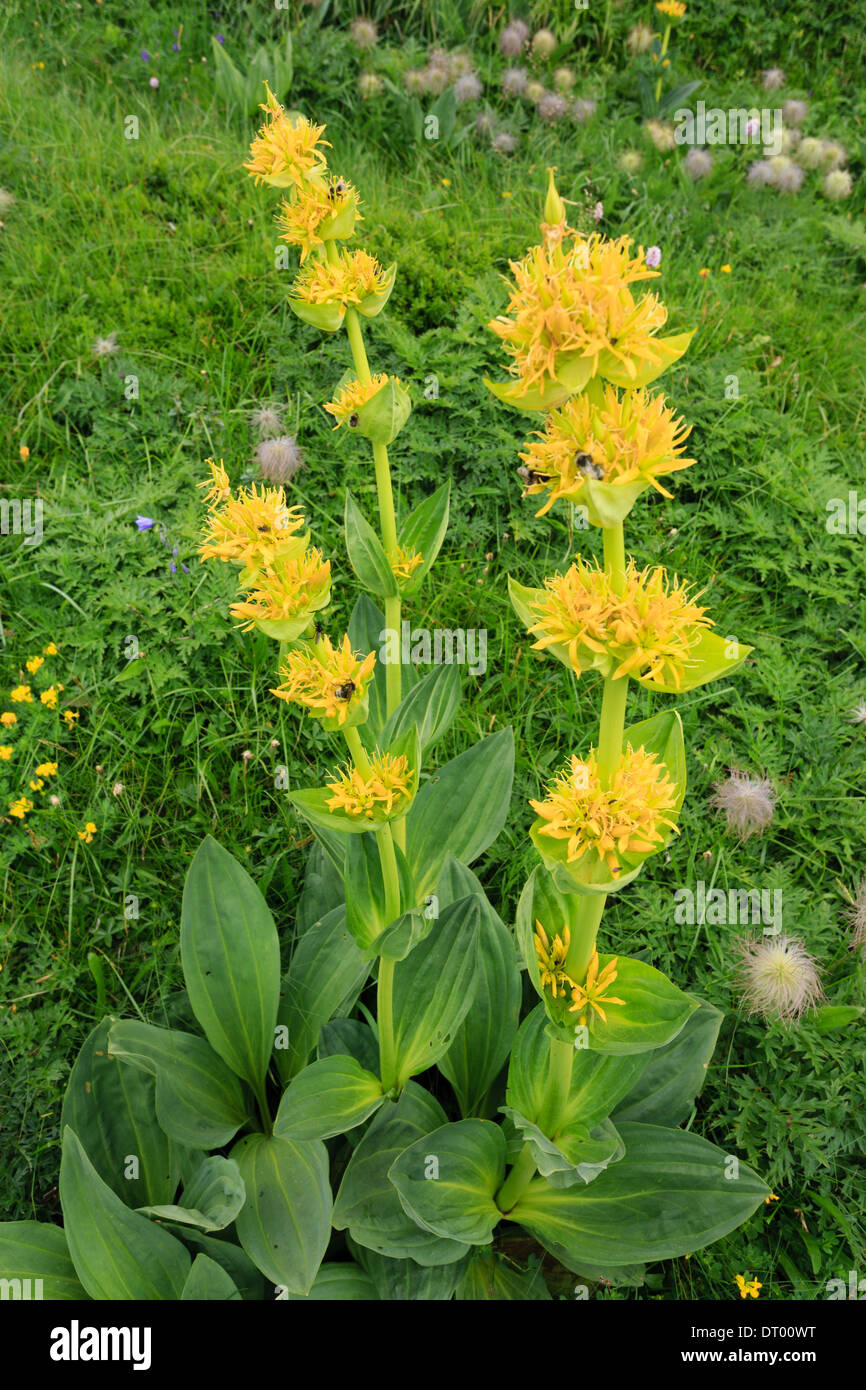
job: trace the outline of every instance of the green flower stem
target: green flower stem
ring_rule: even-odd
[[[369,776],[371,772],[371,765],[356,728],[350,727],[343,730],[344,736],[354,763],[358,770],[365,776]]]
[[[609,788],[621,757],[628,688],[628,675],[617,679],[610,677],[605,679],[601,716],[597,757],[600,781],[603,788]],[[619,595],[624,592],[626,567],[623,523],[617,525],[603,529],[604,563],[613,591]]]
[[[614,526],[603,528],[603,544],[604,566],[610,578],[611,586],[616,594],[620,595],[624,592],[626,567],[625,558],[624,529],[622,521]]]
[[[663,60],[667,52],[668,44],[672,26],[668,24],[665,29],[662,44],[660,58]],[[655,99],[658,104],[660,98],[663,79],[661,69],[657,80],[655,92]]]
[[[538,1118],[538,1125],[548,1137],[553,1138],[561,1125],[570,1093],[574,1050],[573,1043],[558,1039],[551,1039],[547,1083],[544,1103]]]
[[[571,940],[564,965],[566,972],[573,981],[580,983],[584,981],[591,957],[596,947],[597,933],[606,903],[607,894],[587,894],[580,897],[580,916],[579,925],[571,930]]]
[[[495,1200],[498,1207],[506,1215],[511,1211],[535,1174],[536,1166],[528,1143],[523,1148],[517,1161],[496,1195]]]
[[[392,958],[380,957],[377,992],[377,1018],[379,1035],[380,1073],[384,1091],[388,1092],[398,1084],[397,1065],[393,1021],[393,976],[396,962]],[[400,891],[398,870],[390,824],[385,823],[376,832],[385,889],[385,920],[389,925],[400,915]]]

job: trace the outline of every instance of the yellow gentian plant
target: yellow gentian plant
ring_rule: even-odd
[[[640,284],[652,275],[628,240],[575,235],[551,177],[540,243],[515,265],[510,311],[493,325],[512,360],[512,379],[491,388],[514,407],[547,413],[539,441],[525,451],[527,492],[543,504],[576,503],[603,532],[603,566],[581,557],[535,590],[512,582],[513,605],[536,643],[578,677],[592,670],[605,682],[598,738],[586,754],[565,746],[562,769],[533,802],[532,843],[540,858],[518,902],[514,930],[497,915],[470,865],[493,844],[508,815],[513,773],[512,731],[497,732],[421,776],[431,750],[453,720],[461,697],[457,665],[441,662],[422,677],[402,646],[402,605],[430,573],[448,526],[448,484],[404,516],[393,491],[388,450],[411,412],[410,394],[394,376],[370,371],[362,322],[383,310],[397,270],[348,245],[361,219],[358,192],[328,161],[323,128],[282,109],[269,93],[247,170],[282,193],[278,224],[300,258],[290,309],[322,332],[345,332],[350,364],[325,406],[338,425],[368,441],[379,506],[376,526],[347,491],[344,541],[362,589],[345,633],[328,631],[331,567],[281,488],[233,488],[224,464],[211,462],[201,557],[236,567],[233,620],[274,640],[274,692],[338,741],[322,786],[288,791],[315,836],[291,932],[280,932],[262,893],[243,867],[211,837],[199,847],[186,877],[179,944],[193,1029],[106,1018],[92,1031],[72,1072],[64,1104],[60,1190],[66,1233],[27,1222],[14,1240],[19,1278],[35,1272],[63,1297],[166,1299],[304,1296],[335,1299],[476,1298],[479,1282],[506,1298],[523,1296],[501,1248],[518,1226],[571,1272],[615,1282],[624,1269],[697,1250],[749,1218],[769,1191],[753,1172],[679,1124],[690,1116],[722,1016],[643,961],[598,950],[602,909],[675,834],[686,781],[681,723],[673,710],[626,727],[629,682],[667,693],[687,690],[738,665],[686,584],[626,559],[622,521],[639,496],[691,462],[681,455],[686,430],[648,386],[687,347],[688,335],[664,337],[665,306]],[[123,1165],[148,1146],[134,1175]]]

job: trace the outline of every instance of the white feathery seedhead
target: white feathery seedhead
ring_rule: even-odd
[[[281,412],[276,405],[268,405],[259,407],[250,414],[250,426],[261,438],[278,436],[283,428]]]
[[[116,354],[119,350],[119,345],[117,341],[117,332],[113,332],[105,337],[98,336],[95,340],[92,346],[92,352],[95,357],[99,358]]]
[[[711,172],[713,165],[713,158],[709,151],[700,148],[692,147],[685,158],[684,165],[686,172],[693,181],[700,180]]]
[[[855,724],[866,724],[866,699],[861,699],[847,711],[847,718],[850,723]]]
[[[492,141],[492,147],[495,152],[502,154],[510,154],[516,149],[518,141],[516,136],[512,133],[503,131],[496,135]]]
[[[849,906],[845,910],[844,914],[851,927],[851,949],[859,950],[866,954],[866,878],[862,878],[859,883]]]
[[[554,123],[562,119],[568,108],[568,104],[564,96],[554,92],[545,92],[544,96],[540,99],[537,106],[538,114],[543,120]]]
[[[799,939],[782,935],[757,938],[740,938],[734,946],[739,956],[737,979],[749,1015],[759,1015],[768,1022],[777,1021],[789,1025],[799,1020],[805,1012],[817,1005],[824,998],[817,962]]]
[[[801,188],[805,178],[805,172],[798,164],[790,163],[778,173],[776,185],[781,192],[791,194],[797,193]]]
[[[789,99],[782,103],[783,121],[790,126],[797,126],[802,125],[808,113],[808,102],[796,99]]]
[[[572,116],[575,121],[582,124],[590,120],[597,110],[597,104],[595,100],[590,98],[579,98],[575,101],[572,111]]]
[[[852,177],[847,170],[837,168],[829,171],[825,176],[821,184],[823,195],[832,201],[838,201],[848,197],[852,191],[853,183]]]
[[[454,85],[454,94],[459,105],[476,100],[482,95],[482,85],[476,74],[472,72],[467,72],[458,77]]]
[[[374,22],[359,15],[350,26],[350,33],[353,41],[359,48],[366,49],[376,45],[378,38],[378,31]]]
[[[812,170],[816,169],[822,164],[823,142],[815,137],[805,137],[798,146],[796,153],[797,162],[804,168]]]
[[[743,770],[732,768],[728,778],[723,782],[715,784],[716,795],[712,798],[711,805],[725,814],[727,828],[737,834],[745,841],[755,834],[761,834],[773,821],[777,795],[769,780],[765,778],[754,778]]]
[[[767,91],[777,90],[785,85],[785,74],[783,69],[776,67],[772,67],[763,71],[761,75],[764,88]]]
[[[747,182],[750,187],[760,187],[773,186],[776,181],[776,175],[768,160],[759,160],[750,164],[747,173]]]
[[[512,19],[502,32],[499,45],[500,51],[505,57],[516,57],[522,52],[529,35],[529,28],[522,20]]]
[[[637,23],[627,35],[626,45],[633,54],[645,53],[651,47],[654,36],[653,29],[644,23]]]
[[[290,481],[303,465],[303,458],[294,436],[281,436],[276,438],[261,440],[255,451],[255,457],[259,464],[263,478],[267,481],[276,484],[284,484]]]

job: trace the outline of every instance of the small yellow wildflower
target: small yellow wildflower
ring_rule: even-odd
[[[43,650],[44,655],[49,656],[58,654],[58,647],[52,640]]]
[[[561,934],[555,935],[551,944],[544,928],[540,922],[536,919],[534,941],[538,962],[541,988],[550,987],[553,998],[564,996],[574,987],[574,983],[563,968],[570,944],[570,930],[566,924]]]
[[[212,478],[209,495],[213,499],[199,551],[202,561],[212,558],[235,563],[254,573],[285,559],[296,557],[304,549],[306,542],[304,513],[299,507],[287,507],[284,489],[252,486],[238,491],[237,496],[225,495],[225,469],[209,460]]]
[[[679,0],[657,0],[656,9],[661,13],[671,19],[680,19],[685,15],[687,8],[686,4]]]
[[[446,188],[451,186],[451,180],[443,177],[441,180],[441,184]]]
[[[746,1299],[749,1295],[754,1299],[759,1298],[759,1291],[763,1286],[758,1280],[756,1276],[748,1283],[744,1275],[736,1274],[735,1281],[739,1290],[741,1299]]]
[[[376,753],[370,760],[370,770],[367,775],[352,766],[337,775],[335,780],[326,785],[334,793],[327,803],[330,810],[339,810],[351,816],[362,816],[373,820],[377,809],[383,809],[387,816],[402,808],[400,803],[409,801],[412,772],[406,756]]]
[[[732,273],[732,269],[731,265],[727,264],[723,264],[720,268],[720,272],[728,274]]]
[[[29,446],[23,445],[19,449],[19,453],[21,460],[26,462],[29,458],[30,454]]]
[[[348,635],[344,635],[342,647],[335,649],[326,635],[317,640],[308,648],[290,651],[280,669],[283,683],[271,692],[280,698],[306,706],[314,715],[337,720],[341,726],[363,698],[376,661],[376,654],[372,652],[362,658],[354,654]]]
[[[97,831],[97,827],[92,821],[88,821],[83,830],[78,831],[78,838],[85,843],[91,843]]]
[[[771,1192],[765,1199],[765,1204],[769,1206],[771,1202],[778,1201],[779,1197],[775,1193]]]
[[[572,396],[563,407],[547,416],[543,430],[521,455],[527,495],[549,494],[537,515],[544,515],[559,498],[579,502],[589,479],[619,487],[644,480],[665,497],[672,496],[657,479],[693,465],[695,459],[681,456],[691,429],[667,407],[663,394],[653,395],[642,389],[620,393],[608,384],[605,388],[603,405],[594,405],[584,393]]]
[[[7,727],[11,727],[18,722],[18,717],[14,712],[8,711],[4,711],[0,716],[0,725]]]
[[[579,1026],[584,1026],[587,1020],[588,1010],[593,1009],[606,1024],[607,1020],[602,1003],[607,1006],[615,1005],[625,1006],[625,1000],[606,994],[617,978],[617,957],[613,958],[599,974],[599,954],[594,950],[589,963],[586,979],[583,985],[574,985],[571,992],[573,1003],[568,1012],[580,1012]]]
[[[314,305],[339,304],[346,306],[360,304],[367,296],[384,290],[387,273],[376,258],[360,248],[352,251],[344,250],[335,262],[315,261],[300,270],[293,287],[293,293],[298,299]]]
[[[313,125],[302,116],[291,122],[285,110],[266,84],[267,100],[260,105],[268,118],[252,142],[250,149],[250,162],[244,165],[257,183],[264,182],[282,189],[291,186],[300,188],[312,173],[325,171],[327,160],[318,145],[328,146],[328,142],[320,140],[326,127]]]
[[[627,566],[623,594],[616,594],[604,569],[588,565],[580,557],[565,574],[546,579],[544,595],[529,606],[538,621],[528,630],[539,639],[532,645],[540,651],[555,646],[566,647],[570,665],[578,676],[586,669],[600,665],[598,657],[605,654],[616,665],[603,673],[617,679],[625,675],[679,689],[688,670],[692,653],[704,629],[713,626],[704,609],[691,602],[686,586],[676,581],[669,585],[664,568],[637,570],[632,560]]]
[[[58,769],[58,762],[47,761],[37,766],[35,771],[37,776],[42,777],[47,777],[56,776]]]
[[[33,703],[33,697],[30,686],[23,684],[11,690],[10,697],[13,702],[20,703]]]
[[[12,817],[23,820],[26,816],[33,808],[33,803],[27,797],[21,797],[10,804],[9,813]]]
[[[5,761],[9,761],[11,758],[14,750],[12,745],[0,745],[0,760]]]
[[[313,615],[327,604],[330,592],[330,562],[323,559],[320,550],[311,548],[302,555],[280,560],[279,568],[266,568],[257,574],[244,599],[231,605],[231,614],[241,621],[243,630],[250,631],[257,623],[295,621],[305,617],[312,619]]]
[[[391,568],[398,582],[404,582],[409,579],[418,566],[423,563],[423,556],[421,552],[411,551],[406,547],[398,546],[396,555],[390,562]]]
[[[32,790],[37,792],[42,790],[44,786],[44,782],[42,778],[34,778],[29,781],[29,788]]]
[[[389,378],[387,373],[378,373],[371,378],[369,382],[363,383],[356,379],[342,387],[338,392],[334,400],[325,404],[324,409],[336,419],[335,429],[353,418],[362,407],[387,385]]]
[[[617,877],[622,870],[621,855],[651,852],[663,842],[663,828],[677,829],[669,814],[676,804],[677,790],[663,765],[641,747],[634,749],[628,744],[608,789],[601,786],[595,752],[591,750],[586,760],[572,756],[568,767],[557,776],[543,801],[531,800],[530,804],[545,824],[538,828],[538,835],[567,842],[567,863],[575,863],[592,850],[603,860],[612,876]]]
[[[27,670],[31,675],[35,675],[44,663],[44,656],[37,655],[28,659],[25,664]]]
[[[66,723],[68,728],[72,728],[80,716],[79,711],[69,708],[68,708],[62,712],[62,717]]]
[[[701,278],[708,278],[712,271],[708,268],[701,268],[698,273]]]
[[[40,702],[47,707],[51,709],[55,709],[57,704],[57,690],[52,686],[40,693]]]

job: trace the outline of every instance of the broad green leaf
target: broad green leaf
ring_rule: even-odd
[[[61,1114],[61,1134],[67,1125],[77,1134],[99,1176],[130,1208],[149,1202],[171,1201],[178,1185],[177,1163],[169,1137],[158,1123],[154,1077],[123,1064],[109,1046],[109,1031],[116,1020],[106,1016],[88,1035],[71,1070]],[[137,1158],[138,1176],[127,1176],[134,1171],[129,1158]]]
[[[55,1301],[74,1301],[87,1299],[87,1293],[77,1277],[63,1229],[50,1223],[26,1221],[0,1222],[0,1280],[8,1281],[4,1289],[11,1286],[12,1281],[22,1281],[17,1297]],[[14,1298],[16,1293],[4,1292],[2,1298]]]
[[[679,359],[686,351],[694,335],[694,331],[653,339],[653,346],[656,351],[658,360],[654,363],[646,362],[631,375],[621,361],[609,349],[599,353],[597,373],[613,385],[629,390],[648,386],[666,371],[671,364]]]
[[[300,936],[316,923],[321,921],[327,913],[345,903],[345,893],[342,877],[320,842],[316,841],[311,848],[307,859],[303,888],[297,904],[295,923],[296,931]]]
[[[261,1089],[272,1052],[279,997],[280,953],[275,923],[262,895],[242,866],[209,835],[201,844],[188,871],[184,889],[180,939],[182,966],[192,1008],[211,1046],[238,1076]]]
[[[102,1301],[122,1300],[126,1301],[179,1300],[190,1268],[190,1257],[184,1246],[169,1233],[131,1209],[100,1178],[71,1127],[64,1128],[59,1186],[69,1250],[78,1278],[91,1298]]]
[[[394,714],[386,723],[381,736],[383,746],[390,746],[412,723],[418,726],[421,753],[427,752],[451,727],[461,701],[461,688],[459,670],[456,665],[434,666],[404,697]]]
[[[404,595],[414,594],[419,588],[436,559],[447,532],[449,515],[451,483],[450,479],[412,511],[400,529],[399,542],[410,554],[419,554],[423,557],[421,563],[400,587]]]
[[[438,1102],[414,1082],[409,1081],[396,1102],[386,1101],[374,1117],[367,1131],[354,1151],[344,1174],[334,1207],[333,1224],[336,1230],[347,1229],[358,1245],[398,1260],[413,1260],[425,1266],[447,1264],[460,1259],[466,1252],[465,1243],[441,1238],[422,1228],[405,1213],[396,1189],[387,1177],[392,1164],[409,1145],[446,1123],[446,1117]]]
[[[359,508],[348,489],[346,493],[344,524],[346,549],[349,561],[356,576],[363,587],[379,597],[387,598],[396,597],[398,593],[397,581],[378,536]]]
[[[366,1070],[376,1075],[379,1067],[379,1051],[377,1038],[369,1024],[360,1020],[345,1018],[336,1018],[324,1025],[318,1037],[317,1054],[319,1059],[339,1055],[351,1055]]]
[[[825,1034],[840,1028],[846,1027],[860,1018],[864,1012],[863,1006],[845,1005],[826,1005],[816,1011],[809,1021],[812,1027],[821,1035]]]
[[[349,1237],[347,1241],[350,1250],[372,1280],[378,1299],[384,1301],[449,1301],[453,1296],[464,1275],[469,1257],[465,1253],[448,1264],[423,1266],[411,1258],[393,1258],[363,1247]],[[466,1252],[466,1245],[459,1245],[459,1249]]]
[[[599,955],[599,975],[611,961],[616,960],[616,978],[607,992],[607,996],[623,999],[624,1005],[609,1005],[602,1001],[605,1019],[591,1006],[587,1012],[588,1046],[591,1050],[609,1054],[642,1053],[669,1043],[681,1030],[690,1016],[699,1008],[698,1000],[678,988],[660,971],[640,960],[623,956]]]
[[[375,953],[391,960],[404,960],[419,942],[424,939],[434,927],[435,915],[432,908],[412,909],[402,914],[374,941],[371,950]]]
[[[407,818],[407,857],[415,879],[416,892],[423,896],[433,891],[450,852],[464,864],[471,864],[494,842],[505,824],[510,802],[514,763],[513,733],[509,728],[485,738],[435,772],[417,794]]]
[[[472,895],[446,907],[430,932],[394,969],[393,1000],[393,1021],[399,1085],[439,1061],[451,1044],[457,1029],[471,1007],[478,978],[476,971],[480,918],[479,899]]]
[[[519,1271],[493,1250],[480,1249],[473,1253],[464,1276],[455,1294],[457,1301],[551,1301],[551,1295],[545,1283],[540,1264],[533,1270]]]
[[[378,1297],[373,1282],[361,1267],[353,1261],[337,1263],[322,1263],[308,1295],[289,1294],[289,1301],[309,1300],[322,1301],[377,1301]]]
[[[345,307],[343,303],[314,304],[304,300],[289,297],[287,301],[288,305],[298,318],[323,331],[330,332],[337,332],[341,328],[345,314]]]
[[[715,1047],[724,1014],[712,1005],[691,995],[698,1007],[672,1041],[650,1053],[645,1066],[634,1085],[619,1103],[613,1116],[618,1126],[622,1120],[675,1127],[688,1119],[706,1078],[706,1072]]]
[[[235,1224],[238,1238],[252,1261],[274,1285],[285,1287],[291,1293],[308,1293],[327,1249],[330,1233],[332,1204],[327,1151],[323,1144],[254,1134],[239,1141],[231,1151],[246,1186],[247,1198]]]
[[[647,1055],[603,1055],[585,1048],[574,1048],[570,1089],[560,1124],[564,1126],[582,1125],[588,1133],[610,1115],[619,1101],[630,1092],[647,1063]],[[522,1022],[514,1042],[509,1067],[506,1097],[508,1105],[533,1123],[537,1123],[544,1110],[552,1041],[546,1032],[547,1018],[543,1004],[539,1004]]]
[[[625,1122],[619,1127],[627,1150],[621,1161],[612,1165],[590,1185],[557,1190],[539,1178],[532,1181],[508,1216],[520,1224],[569,1269],[580,1268],[582,1261],[601,1266],[620,1266],[671,1258],[696,1251],[727,1234],[748,1219],[769,1194],[769,1189],[751,1169],[693,1133]]]
[[[625,1150],[617,1129],[608,1118],[591,1130],[577,1122],[558,1127],[555,1140],[548,1137],[540,1127],[509,1106],[502,1108],[531,1150],[538,1171],[553,1188],[565,1188],[594,1181],[610,1164],[621,1160]]]
[[[347,1132],[365,1121],[382,1103],[384,1096],[381,1083],[377,1076],[361,1067],[353,1057],[336,1055],[313,1062],[296,1077],[283,1094],[274,1126],[274,1136],[304,1140],[325,1139]]]
[[[209,1232],[224,1229],[235,1219],[244,1204],[245,1190],[237,1164],[232,1160],[219,1156],[211,1156],[202,1161],[191,1181],[184,1186],[178,1203],[143,1207],[138,1210],[161,1221],[176,1222],[185,1225],[192,1225]]]
[[[338,1013],[344,1000],[355,997],[368,977],[370,965],[346,929],[344,908],[335,909],[308,930],[296,944],[283,985],[283,995],[279,1009],[275,1056],[281,1078],[285,1083],[302,1069],[316,1046],[321,1027]]]
[[[391,923],[386,916],[385,907],[386,898],[379,846],[374,835],[351,835],[346,842],[344,875],[346,888],[346,925],[359,948],[367,955],[375,954],[374,943]],[[400,908],[414,906],[414,891],[408,865],[399,846],[395,846],[400,890]]]
[[[505,1178],[506,1144],[501,1129],[487,1120],[465,1119],[452,1124],[446,1124],[406,1148],[389,1170],[388,1177],[397,1190],[405,1211],[420,1225],[442,1237],[476,1245],[488,1245],[502,1216],[493,1198]]]
[[[273,1298],[273,1289],[240,1246],[232,1240],[210,1236],[192,1227],[180,1227],[174,1233],[194,1255],[204,1253],[227,1273],[245,1301],[265,1301]]]
[[[711,630],[699,629],[697,640],[691,648],[680,686],[657,679],[650,679],[634,676],[635,680],[646,688],[672,694],[681,694],[720,678],[730,675],[740,667],[754,649],[733,639],[724,637]]]
[[[119,1020],[112,1024],[108,1041],[111,1054],[119,1058],[131,1075],[138,1068],[156,1078],[156,1117],[162,1129],[174,1140],[191,1148],[206,1149],[219,1147],[228,1142],[250,1116],[240,1082],[204,1038],[174,1030],[161,1028],[134,1020]],[[165,1197],[174,1196],[174,1186]]]
[[[226,1271],[217,1263],[201,1252],[195,1258],[181,1296],[182,1301],[242,1301],[240,1292]]]
[[[522,989],[513,937],[487,899],[477,878],[472,871],[450,855],[436,889],[439,910],[467,894],[475,894],[479,902],[480,915],[475,993],[470,1010],[456,1030],[450,1047],[438,1063],[439,1069],[455,1089],[463,1117],[478,1113],[490,1088],[506,1063],[518,1026]]]

